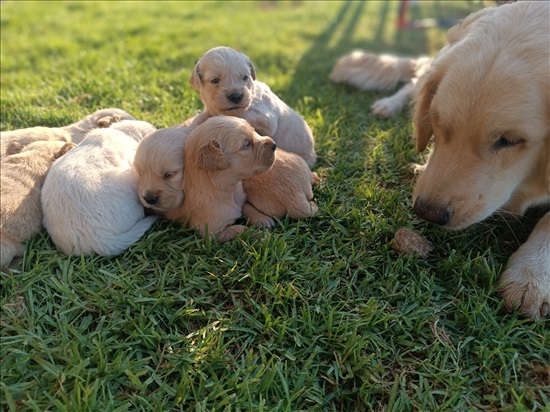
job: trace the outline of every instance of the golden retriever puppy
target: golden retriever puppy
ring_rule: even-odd
[[[261,136],[243,119],[226,116],[215,116],[207,120],[201,125],[192,130],[185,144],[185,172],[183,176],[183,189],[185,196],[181,207],[167,212],[164,217],[182,222],[198,231],[201,236],[212,235],[220,242],[227,242],[245,231],[245,226],[234,224],[241,215],[246,196],[242,186],[242,180],[266,171],[271,167],[274,161],[276,145],[271,138]]]
[[[313,186],[317,185],[319,181],[317,173],[311,171],[305,161],[296,154],[277,149],[275,153],[275,159],[273,165],[268,171],[242,181],[243,187],[246,194],[246,201],[243,207],[243,214],[251,224],[261,227],[272,227],[275,223],[274,218],[282,219],[287,215],[292,219],[301,219],[313,216],[319,208],[313,200]]]
[[[314,148],[314,140],[312,132],[305,120],[284,102],[264,83],[256,81],[255,69],[249,57],[229,47],[220,46],[209,50],[199,59],[189,80],[190,85],[200,92],[201,99],[205,107],[204,112],[184,124],[193,127],[201,123],[210,116],[225,115],[240,117],[248,121],[260,135],[272,137],[279,148],[299,155],[305,160],[309,167],[313,166],[317,158]]]
[[[189,128],[174,128],[160,129],[148,136],[139,143],[134,159],[134,168],[138,175],[138,192],[141,203],[153,213],[162,215],[166,211],[177,208],[182,204],[184,197],[182,182],[184,170],[184,146],[190,132]]]
[[[451,229],[461,229],[483,220],[495,212],[506,211],[521,215],[528,207],[550,203],[550,2],[538,1],[509,3],[498,7],[490,7],[469,16],[460,24],[450,29],[447,35],[448,43],[435,58],[430,69],[418,82],[418,94],[413,117],[417,149],[422,152],[433,137],[434,146],[424,170],[418,178],[413,197],[415,214],[424,219]],[[528,239],[511,258],[508,267],[501,276],[500,283],[505,307],[518,309],[531,318],[544,317],[550,314],[550,215],[548,212],[539,222]]]
[[[29,239],[40,231],[42,227],[42,213],[40,203],[40,195],[45,178],[52,163],[76,145],[74,143],[59,141],[37,141],[22,147],[19,153],[7,156],[1,161],[0,210],[0,266],[7,266],[15,256],[22,256],[25,249],[22,242]],[[13,146],[21,143],[12,142]]]
[[[122,110],[117,108],[108,108],[99,110],[70,125],[57,128],[44,127],[40,126],[10,131],[6,131],[0,132],[0,158],[4,158],[8,154],[14,153],[7,153],[10,143],[15,142],[20,143],[16,147],[21,148],[32,142],[45,140],[66,142],[71,141],[77,144],[81,142],[88,131],[98,128],[108,128],[113,124],[125,120],[135,120],[133,116]]]
[[[331,71],[330,78],[334,83],[345,83],[364,91],[388,91],[396,88],[398,84],[402,84],[395,94],[375,101],[370,108],[372,114],[379,118],[388,118],[393,117],[400,113],[403,109],[414,98],[415,86],[420,76],[425,73],[431,64],[432,58],[423,56],[416,58],[402,57],[389,54],[372,54],[358,49],[349,54],[341,57],[336,63]]]
[[[158,216],[145,216],[145,211],[138,198],[137,175],[132,167],[133,158],[139,142],[120,130],[108,128],[91,130],[77,147],[53,164],[46,178],[42,192],[43,223],[58,249],[68,255],[88,255],[94,253],[105,256],[113,256],[121,253],[141,238],[156,220]],[[144,126],[143,135],[151,130],[152,125],[145,122],[135,122]]]

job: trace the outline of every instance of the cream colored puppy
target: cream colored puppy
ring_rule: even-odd
[[[376,100],[370,107],[372,114],[380,118],[388,118],[393,117],[400,113],[407,104],[414,98],[418,79],[425,73],[431,64],[432,58],[423,56],[416,58],[402,57],[389,54],[372,54],[358,49],[339,59],[331,71],[330,78],[333,82],[349,84],[363,91],[388,91],[396,88],[398,84],[403,83],[394,95]]]
[[[189,80],[190,85],[199,91],[205,110],[191,122],[184,124],[193,127],[201,123],[210,116],[225,115],[240,117],[248,121],[260,135],[272,137],[279,148],[299,155],[305,160],[309,167],[313,166],[317,158],[314,148],[314,140],[311,130],[303,118],[285,103],[264,83],[256,81],[255,69],[248,56],[229,47],[220,46],[209,50],[198,61]]]
[[[250,223],[260,227],[272,227],[275,223],[274,218],[282,219],[287,215],[292,219],[301,219],[313,216],[319,208],[313,200],[313,192],[312,187],[318,184],[319,180],[317,173],[311,171],[305,161],[296,154],[277,149],[275,153],[275,159],[271,168],[267,171],[242,181],[243,187],[246,194],[246,201],[243,207],[243,213]]]
[[[145,216],[145,211],[138,198],[137,175],[132,168],[133,158],[138,145],[137,141],[120,130],[109,128],[92,130],[78,146],[52,166],[45,181],[42,193],[43,223],[58,249],[68,255],[87,255],[95,253],[105,256],[118,255],[141,238],[154,222],[158,216]],[[145,122],[137,122],[133,125],[143,125],[143,136],[151,131],[152,125]]]
[[[40,231],[42,227],[42,213],[40,203],[40,195],[45,178],[52,163],[76,145],[74,143],[59,141],[38,141],[19,148],[19,153],[7,156],[1,161],[0,208],[0,266],[7,266],[15,256],[23,256],[25,249],[22,242],[29,239]],[[19,142],[12,142],[11,145],[21,146]]]
[[[151,134],[141,141],[137,149],[134,160],[134,167],[138,175],[138,188],[139,198],[142,204],[156,214],[162,214],[167,211],[181,206],[184,198],[182,183],[184,168],[184,146],[190,132],[190,128],[163,128]]]
[[[423,151],[433,137],[434,146],[424,170],[418,179],[413,196],[415,213],[421,218],[451,229],[461,229],[483,220],[495,212],[504,211],[522,215],[528,207],[550,203],[550,5],[547,1],[529,2],[525,1],[490,7],[469,16],[460,24],[450,29],[447,34],[448,43],[435,58],[430,69],[418,82],[418,96],[413,117],[417,149]],[[528,239],[511,258],[507,268],[499,279],[505,307],[518,309],[532,318],[548,316],[550,312],[550,212],[539,221]]]
[[[211,235],[221,242],[227,242],[245,231],[245,226],[234,223],[242,214],[242,209],[246,196],[242,186],[242,180],[266,171],[273,165],[276,145],[271,138],[261,136],[243,119],[225,116],[215,116],[207,120],[191,132],[185,144],[185,172],[183,176],[183,189],[185,196],[182,206],[165,214],[166,218],[179,221],[198,231],[202,237]]]
[[[88,131],[98,128],[109,128],[111,124],[119,122],[123,120],[135,120],[133,116],[118,108],[108,108],[99,110],[72,124],[67,126],[56,128],[41,127],[41,126],[9,131],[0,132],[0,157],[2,158],[7,155],[8,146],[13,142],[19,143],[21,148],[32,142],[45,140],[56,141],[71,141],[77,144],[81,142]]]

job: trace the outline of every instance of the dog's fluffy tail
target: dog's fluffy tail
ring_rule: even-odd
[[[158,216],[147,216],[140,220],[127,232],[118,234],[114,234],[103,238],[101,244],[96,246],[96,252],[103,256],[113,256],[118,255],[128,249],[132,244],[136,243],[153,224],[158,218]]]
[[[341,82],[349,84],[356,87],[361,90],[365,91],[369,90],[384,91],[395,88],[399,82],[407,82],[418,76],[417,70],[424,64],[427,59],[426,57],[415,58],[399,57],[394,55],[384,54],[379,55],[357,50],[340,58],[334,66],[330,75],[330,79],[334,82]]]

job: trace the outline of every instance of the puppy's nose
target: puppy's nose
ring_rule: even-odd
[[[228,99],[232,102],[237,104],[238,103],[242,100],[244,94],[236,92],[228,95]]]
[[[434,223],[440,225],[444,225],[448,223],[451,216],[451,210],[446,206],[439,205],[431,203],[419,197],[414,204],[413,210],[416,215],[421,218],[429,222]]]
[[[157,202],[159,197],[154,195],[148,194],[147,194],[143,196],[144,199],[148,204],[153,205]]]
[[[272,150],[275,151],[277,147],[276,145],[277,144],[273,142],[270,147],[271,147]]]

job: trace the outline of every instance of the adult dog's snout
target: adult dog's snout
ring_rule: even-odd
[[[414,204],[413,210],[416,215],[422,219],[442,226],[447,224],[449,222],[451,215],[451,211],[448,206],[430,202],[422,198],[417,198]]]

